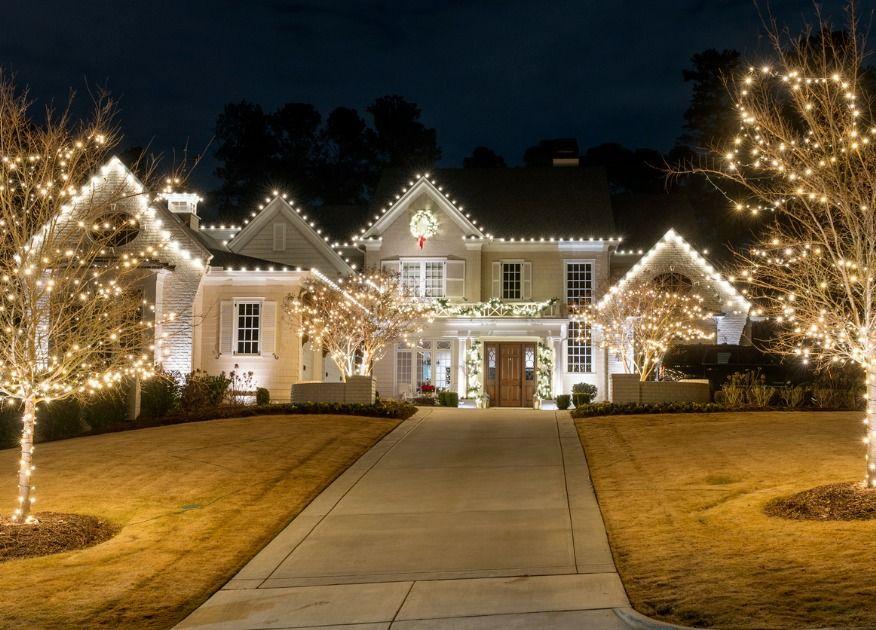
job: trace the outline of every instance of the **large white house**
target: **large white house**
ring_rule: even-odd
[[[624,250],[615,231],[611,202],[603,171],[564,164],[552,168],[448,169],[427,173],[386,173],[377,189],[374,220],[347,243],[333,242],[306,212],[276,193],[243,225],[200,225],[196,194],[168,194],[151,211],[158,221],[142,221],[132,245],[171,236],[174,242],[162,266],[154,269],[148,283],[158,314],[173,310],[177,318],[158,333],[155,358],[169,368],[185,373],[196,368],[212,373],[236,369],[253,372],[255,385],[269,388],[273,400],[289,400],[293,382],[341,380],[337,368],[297,332],[282,310],[282,301],[310,275],[331,279],[350,274],[362,266],[392,269],[424,299],[433,300],[437,316],[414,345],[398,345],[373,367],[379,393],[386,398],[413,395],[423,383],[457,391],[462,399],[488,396],[493,406],[531,406],[534,398],[567,393],[575,382],[596,384],[600,400],[609,396],[610,373],[623,371],[621,365],[604,351],[580,341],[568,314],[571,306],[599,298],[614,283],[625,283],[633,276],[671,274],[672,281],[692,285],[714,314],[715,344],[740,344],[747,321],[749,304],[682,236],[671,230],[646,252]],[[100,175],[115,186],[122,177],[139,187],[141,183],[114,157]],[[414,215],[429,225],[425,239],[411,226]]]

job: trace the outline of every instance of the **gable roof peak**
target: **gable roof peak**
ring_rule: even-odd
[[[606,301],[645,270],[651,260],[665,245],[674,245],[680,248],[705,278],[714,283],[728,296],[747,312],[751,309],[751,304],[703,255],[692,246],[673,228],[669,228],[665,234],[628,270],[621,279],[606,292],[601,301]]]
[[[403,184],[401,189],[387,205],[381,208],[380,212],[375,214],[374,219],[364,228],[360,229],[360,233],[351,237],[354,241],[370,239],[385,226],[392,223],[406,205],[413,199],[417,192],[425,188],[431,192],[436,199],[455,222],[466,232],[468,237],[484,238],[489,237],[469,214],[464,212],[463,206],[458,204],[430,174],[428,171],[422,174],[416,173],[413,180],[408,180],[407,185]]]
[[[343,253],[339,247],[332,243],[328,234],[324,234],[320,226],[298,207],[294,206],[285,193],[280,194],[275,191],[274,197],[266,197],[266,203],[260,206],[258,211],[252,211],[250,219],[244,220],[243,228],[228,239],[227,246],[231,251],[244,247],[266,223],[273,216],[280,214],[284,215],[289,221],[301,228],[302,233],[313,245],[324,249],[328,256],[334,263],[338,271],[345,274],[354,272],[355,266]]]

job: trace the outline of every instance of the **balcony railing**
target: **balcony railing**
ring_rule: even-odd
[[[538,302],[504,301],[495,298],[484,302],[453,302],[440,298],[433,301],[433,313],[435,317],[452,318],[539,318],[559,317],[560,313],[560,304],[557,298]]]

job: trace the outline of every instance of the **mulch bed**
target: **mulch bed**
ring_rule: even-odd
[[[117,533],[117,528],[112,525],[93,516],[74,514],[44,512],[33,515],[38,519],[38,523],[30,524],[14,524],[7,518],[0,518],[0,562],[8,560],[39,556],[79,549],[95,545],[107,540]]]
[[[862,482],[845,482],[817,487],[786,497],[779,497],[768,502],[764,510],[766,515],[797,520],[838,520],[843,521],[876,519],[876,488],[866,488]]]

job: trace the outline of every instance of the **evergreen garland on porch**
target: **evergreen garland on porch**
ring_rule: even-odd
[[[539,341],[537,347],[537,390],[536,394],[538,398],[543,400],[553,398],[552,389],[552,377],[554,357],[552,348],[545,342]]]

